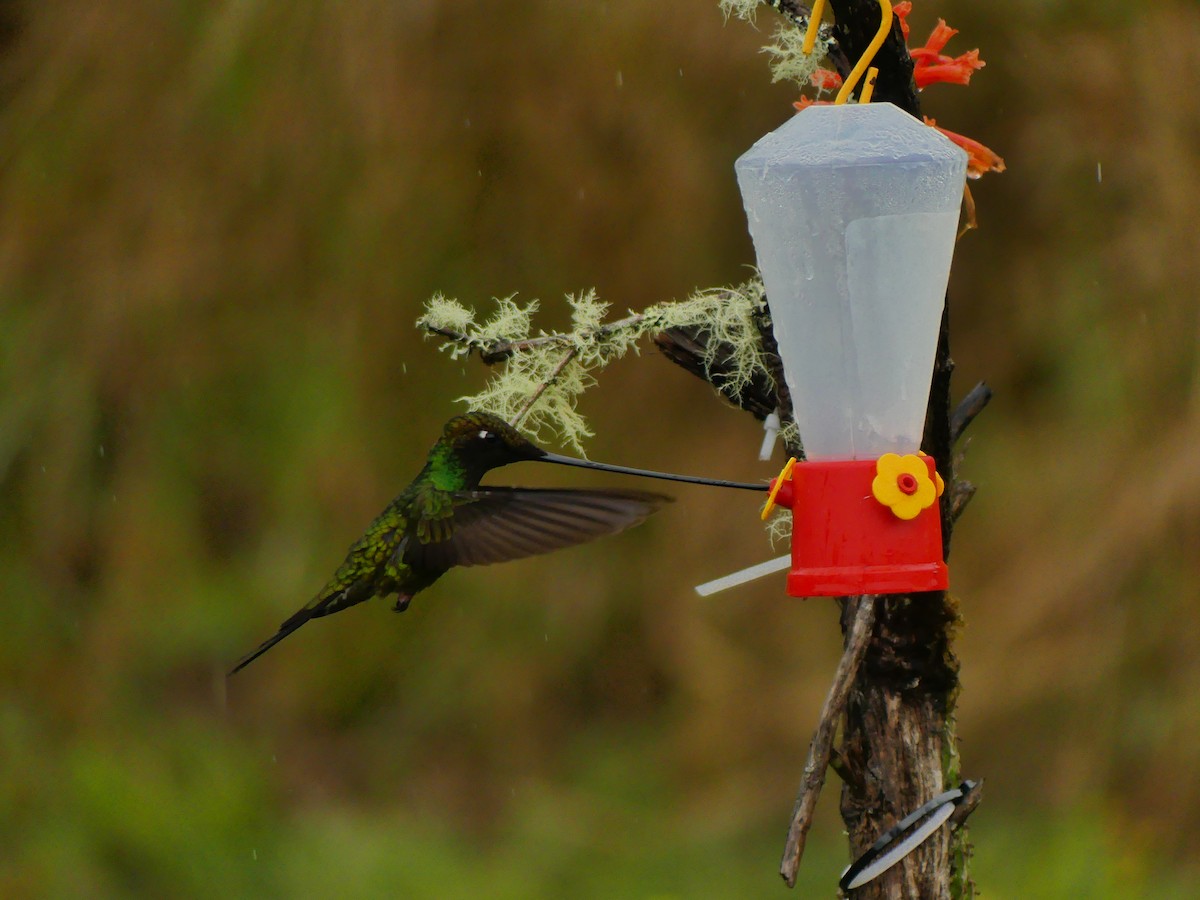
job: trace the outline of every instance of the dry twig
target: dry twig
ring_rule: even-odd
[[[852,627],[849,631],[844,652],[837,668],[834,679],[821,711],[818,726],[811,743],[781,862],[780,873],[789,887],[794,886],[806,839],[830,760],[836,727],[844,711],[850,690],[868,647],[875,618],[875,596],[862,596],[858,599]]]

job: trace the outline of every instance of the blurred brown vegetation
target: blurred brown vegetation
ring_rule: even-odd
[[[782,890],[773,872],[808,738],[840,644],[832,604],[789,600],[774,579],[701,601],[691,585],[768,557],[752,500],[681,486],[675,506],[631,534],[545,558],[449,575],[400,618],[373,603],[309,626],[224,687],[224,669],[310,596],[367,522],[415,471],[440,424],[486,375],[476,362],[452,363],[412,328],[423,300],[437,289],[475,304],[515,291],[542,298],[553,326],[560,295],[593,285],[620,310],[743,278],[753,258],[731,169],[736,155],[789,114],[793,90],[769,82],[760,48],[773,22],[724,24],[713,2],[177,2],[6,3],[0,89],[0,557],[6,594],[0,661],[1,893],[7,896],[673,896],[728,896]],[[917,35],[943,15],[989,63],[970,88],[930,88],[925,112],[1000,151],[1009,171],[973,185],[982,228],[960,242],[951,286],[959,393],[986,377],[997,398],[974,427],[963,473],[982,487],[956,533],[952,573],[962,610],[960,727],[966,775],[989,779],[975,826],[978,877],[988,897],[1186,895],[1200,834],[1200,395],[1196,228],[1200,218],[1200,8],[1188,0],[1142,4],[917,2]],[[752,480],[773,472],[755,461],[758,426],[651,351],[610,369],[583,402],[599,433],[588,450],[595,459]],[[831,807],[824,851],[805,866],[811,891],[830,896],[843,851]],[[512,468],[499,481],[577,478]]]

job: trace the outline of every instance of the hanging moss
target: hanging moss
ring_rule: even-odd
[[[811,77],[824,63],[830,44],[830,39],[827,34],[819,34],[811,53],[805,54],[802,48],[805,31],[795,25],[779,23],[773,36],[774,43],[764,46],[763,51],[771,56],[772,82],[790,81],[802,88],[811,86]]]
[[[720,0],[720,8],[726,19],[733,17],[755,24],[758,5],[763,4],[773,8],[786,18],[784,22],[779,23],[773,36],[773,43],[764,47],[762,51],[773,57],[770,64],[773,82],[792,81],[802,88],[809,87],[812,74],[822,66],[832,41],[830,29],[826,25],[820,28],[811,53],[803,53],[803,42],[809,21],[794,16],[782,8],[778,0]]]
[[[418,326],[445,339],[444,348],[456,358],[476,351],[487,361],[503,360],[501,367],[481,392],[459,398],[468,408],[485,410],[512,422],[536,394],[537,400],[518,424],[536,440],[548,429],[579,453],[583,452],[582,441],[593,434],[577,406],[578,397],[595,384],[593,373],[634,349],[642,338],[669,328],[703,326],[711,333],[703,363],[707,370],[722,353],[723,383],[736,392],[767,370],[760,334],[754,318],[764,304],[762,283],[756,278],[738,286],[697,291],[684,300],[659,303],[618,320],[605,321],[610,307],[591,290],[565,297],[571,312],[572,330],[557,334],[533,333],[534,317],[539,307],[536,299],[520,305],[511,297],[496,299],[494,312],[480,324],[477,311],[439,293],[429,300]]]

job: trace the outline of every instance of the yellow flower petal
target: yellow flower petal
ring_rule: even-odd
[[[944,480],[935,467],[934,475],[937,497],[941,497],[944,492],[945,486]],[[918,451],[918,456],[925,459],[928,455],[923,451]]]
[[[929,474],[926,464],[918,455],[910,454],[902,457],[894,453],[882,455],[877,462],[877,474],[872,483],[872,493],[881,504],[888,506],[897,517],[904,520],[911,520],[936,501],[938,490]],[[907,490],[901,486],[903,480],[910,486]]]

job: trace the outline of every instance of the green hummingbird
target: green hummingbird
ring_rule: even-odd
[[[671,498],[664,495],[632,490],[528,488],[479,486],[487,471],[520,461],[540,461],[662,479],[766,491],[768,485],[723,481],[607,465],[546,452],[522,436],[515,428],[492,414],[474,412],[450,419],[415,479],[392,501],[352,546],[332,577],[310,602],[282,623],[276,633],[236,664],[229,674],[236,673],[313,618],[329,615],[377,596],[396,595],[394,610],[404,612],[413,597],[454,566],[486,565],[541,554],[619,532],[639,523]]]

